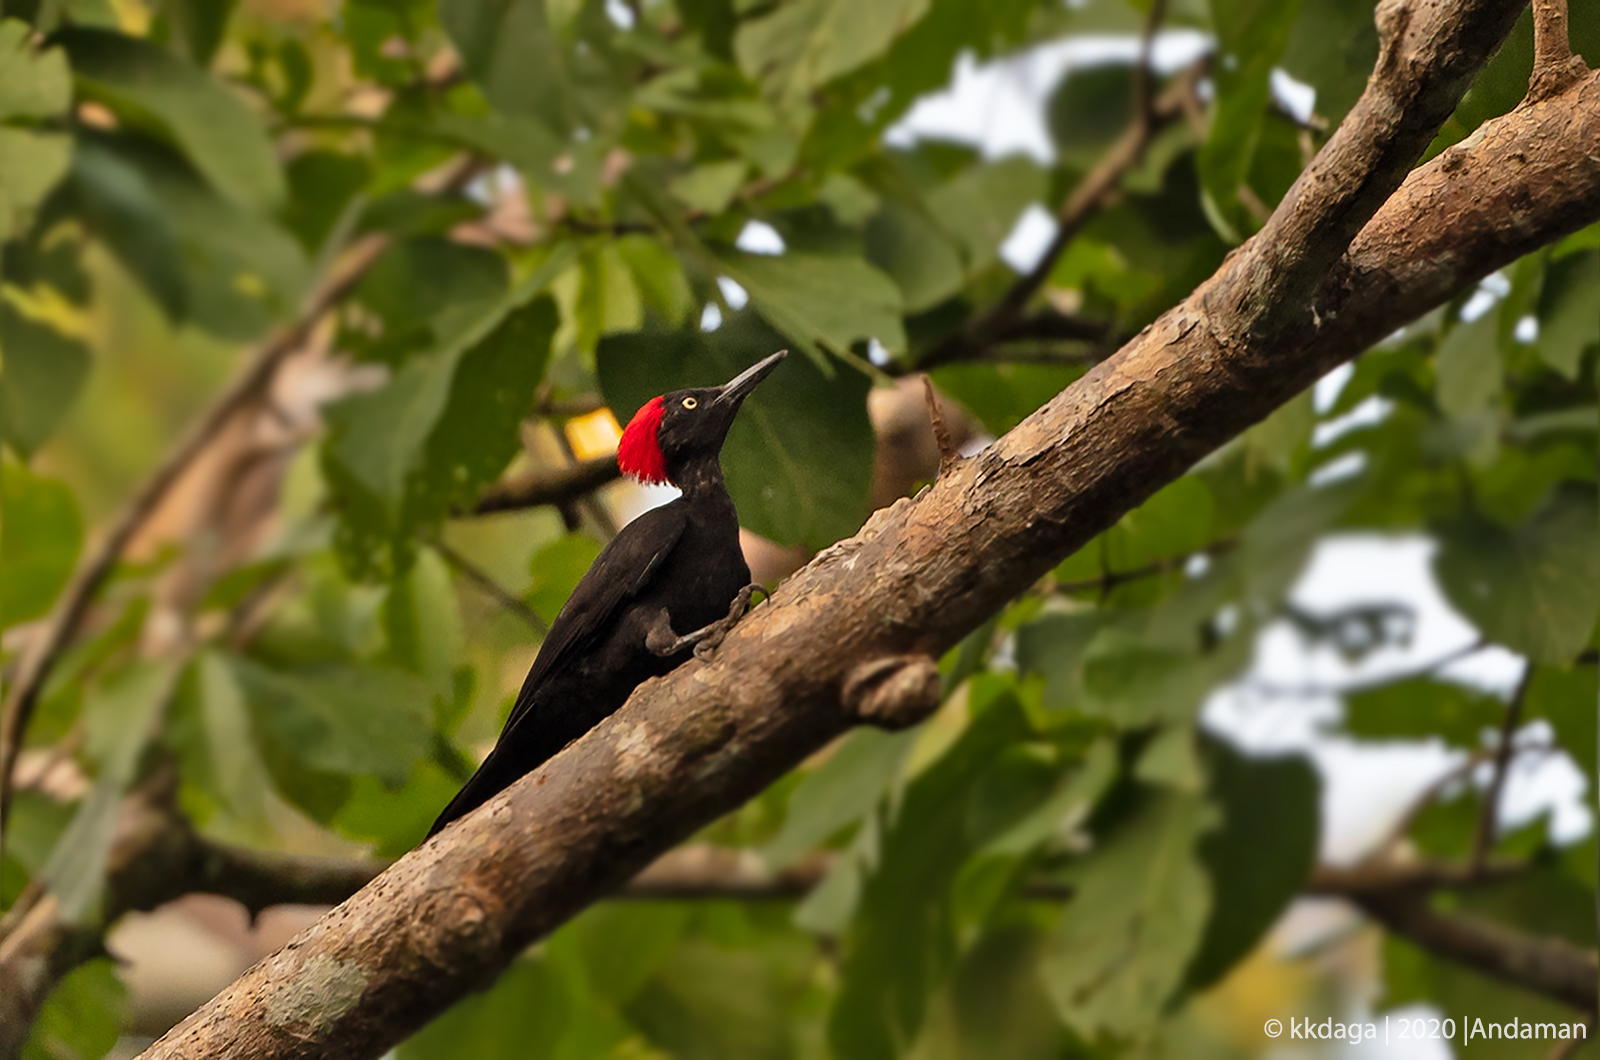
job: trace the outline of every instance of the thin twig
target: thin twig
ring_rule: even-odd
[[[942,412],[934,386],[930,377],[924,374],[923,379],[926,404],[939,453],[939,474],[943,475],[959,464],[961,458],[953,442]]]
[[[1197,556],[1210,556],[1225,552],[1237,546],[1238,538],[1229,536],[1204,545],[1192,551],[1125,571],[1106,571],[1097,577],[1057,582],[1052,588],[1057,592],[1077,592],[1095,590],[1106,592],[1124,583],[1162,575],[1181,569]]]
[[[562,505],[583,497],[620,478],[620,470],[614,455],[580,462],[560,469],[530,472],[498,483],[483,493],[474,509],[462,515],[483,515],[549,505]]]
[[[1497,831],[1500,801],[1514,749],[1515,734],[1520,722],[1522,710],[1535,668],[1530,660],[1506,707],[1495,752],[1492,775],[1481,805],[1469,864],[1474,872],[1481,870],[1492,846]]]
[[[478,587],[503,608],[519,617],[542,637],[549,632],[548,624],[522,600],[505,590],[487,573],[440,539],[436,538],[429,543],[451,567]]]
[[[1134,113],[1125,132],[1082,181],[1073,190],[1057,214],[1057,232],[1038,262],[1014,283],[988,313],[955,336],[941,343],[917,362],[920,370],[966,358],[992,345],[1020,319],[1027,304],[1044,285],[1060,256],[1086,225],[1105,206],[1125,175],[1139,164],[1152,137],[1167,122],[1183,113],[1183,97],[1195,91],[1199,67],[1191,68],[1159,98],[1154,98],[1149,59],[1152,39],[1164,14],[1164,2],[1157,0],[1151,6],[1145,26],[1144,42],[1134,87]]]

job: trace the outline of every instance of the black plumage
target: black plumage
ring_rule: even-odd
[[[620,707],[640,682],[671,671],[689,658],[693,647],[717,642],[748,605],[750,574],[740,546],[737,512],[723,482],[719,454],[728,429],[745,397],[775,368],[784,355],[780,351],[722,387],[678,391],[652,400],[631,421],[618,452],[624,471],[645,481],[668,481],[682,489],[682,496],[629,522],[603,550],[557,616],[529,672],[495,748],[433,824],[432,836],[562,750]]]

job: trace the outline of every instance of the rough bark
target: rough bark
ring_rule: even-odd
[[[1398,184],[1474,69],[1516,16],[1516,3],[1382,5],[1386,28],[1382,60],[1362,102],[1281,208],[1267,232],[1235,253],[1198,291],[1002,439],[945,475],[922,495],[879,512],[858,535],[823,552],[733,633],[710,665],[696,662],[641,687],[623,710],[482,809],[409,855],[278,953],[262,962],[146,1052],[149,1057],[375,1057],[464,994],[486,983],[527,945],[632,877],[660,853],[751,796],[856,721],[841,692],[876,698],[860,675],[892,687],[898,671],[882,659],[916,660],[949,647],[1048,569],[1204,455],[1339,364],[1495,269],[1600,217],[1600,76],[1495,121]]]

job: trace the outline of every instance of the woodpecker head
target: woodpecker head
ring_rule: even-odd
[[[680,484],[680,472],[697,458],[717,458],[730,426],[745,398],[777,367],[788,351],[780,351],[760,361],[721,387],[678,390],[649,400],[637,411],[623,432],[618,448],[618,461],[623,473],[641,482]]]

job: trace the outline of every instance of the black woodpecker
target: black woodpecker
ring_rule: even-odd
[[[762,360],[721,387],[680,390],[654,398],[639,409],[622,434],[617,455],[622,472],[644,483],[671,483],[682,496],[629,522],[599,555],[556,618],[537,655],[494,749],[433,824],[429,837],[486,802],[617,710],[641,682],[668,672],[717,644],[747,609],[754,586],[740,544],[737,512],[723,481],[719,452],[743,400],[781,363],[784,351]]]

